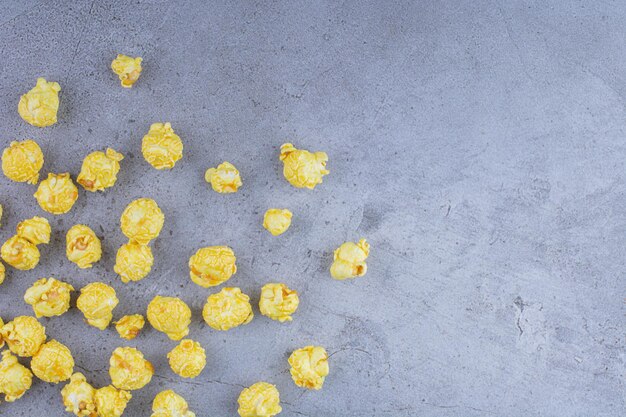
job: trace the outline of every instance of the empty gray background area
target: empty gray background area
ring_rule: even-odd
[[[125,155],[116,187],[95,195],[82,190],[72,212],[57,217],[41,211],[32,195],[36,187],[0,178],[0,201],[5,208],[0,240],[8,239],[21,219],[42,214],[53,224],[53,243],[42,248],[42,263],[29,273],[10,269],[0,291],[0,314],[5,320],[33,312],[21,297],[37,278],[53,276],[70,282],[77,289],[95,280],[110,283],[121,298],[113,316],[144,312],[149,301],[157,294],[182,297],[194,311],[189,336],[207,349],[208,365],[198,378],[183,381],[170,370],[165,355],[176,343],[147,326],[139,338],[127,343],[111,328],[103,332],[86,325],[76,307],[61,317],[43,320],[49,336],[70,346],[79,370],[97,387],[109,384],[108,359],[115,346],[137,346],[157,368],[151,384],[134,393],[125,416],[147,417],[155,394],[170,387],[185,397],[198,416],[235,416],[240,389],[262,379],[274,383],[280,390],[284,416],[383,417],[428,416],[625,416],[625,393],[626,141],[626,4],[622,1],[201,1],[20,1],[3,1],[0,7],[0,137],[2,148],[12,140],[30,138],[40,143],[46,158],[42,174],[70,172],[75,179],[85,154],[111,146]],[[229,244],[238,256],[238,272],[226,285],[239,287],[252,298],[256,318],[248,325],[226,332],[216,332],[203,323],[200,312],[207,296],[220,288],[203,289],[189,281],[187,260],[200,246]],[[153,197],[165,212],[165,227],[153,246],[156,261],[151,275],[141,282],[123,285],[113,270],[116,250],[125,240],[119,228],[119,216],[131,199]],[[328,152],[330,175],[313,191],[293,188],[283,179],[278,147],[287,140],[304,149]],[[59,123],[42,130],[23,123],[16,110],[19,97],[33,86],[38,75],[61,83]],[[185,143],[184,157],[172,171],[156,171],[143,160],[139,146],[151,123],[169,121]],[[292,384],[286,360],[292,350],[310,344],[324,345],[330,353],[330,373],[322,391],[305,391]],[[332,281],[328,272],[333,250],[343,242],[367,237],[372,246],[367,276],[353,281]],[[280,324],[260,315],[257,306],[261,285],[271,281],[283,281],[300,292],[301,303],[292,323]],[[59,386],[37,381],[21,401],[0,404],[1,416],[64,416]],[[80,270],[64,257],[65,232],[77,222],[91,226],[103,239],[104,256],[91,270]],[[203,180],[204,169],[226,160],[240,168],[244,184],[237,194],[217,195]],[[134,89],[122,89],[109,64],[118,52],[144,58],[144,71]],[[275,238],[261,227],[263,213],[269,207],[287,207],[295,213],[291,230]]]

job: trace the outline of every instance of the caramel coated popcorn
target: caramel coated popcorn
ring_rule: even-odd
[[[78,190],[71,178],[69,173],[59,174],[54,174],[50,173],[47,178],[40,183],[37,190],[34,195],[40,207],[45,211],[54,214],[64,214],[71,210],[78,197]]]
[[[35,245],[26,239],[16,235],[5,242],[0,249],[0,254],[2,258],[6,263],[19,270],[30,270],[36,267],[39,262],[40,257],[40,253],[36,245]]]
[[[0,284],[2,284],[4,282],[6,273],[5,266],[0,261]],[[0,318],[0,328],[3,324]],[[2,342],[0,339],[0,347],[2,347]]]
[[[96,390],[94,397],[98,417],[121,417],[128,403],[132,397],[132,395],[129,391],[118,389],[111,385],[104,387]]]
[[[86,380],[85,376],[81,373],[78,372],[71,375],[69,383],[65,385],[61,391],[62,400],[65,407],[65,411],[72,413],[78,417],[97,417],[94,395],[95,395],[95,390]]]
[[[275,386],[266,382],[258,382],[243,390],[240,394],[238,400],[239,407],[238,410],[240,417],[271,417],[279,414],[282,410],[280,403],[279,392]]]
[[[184,339],[167,354],[170,366],[173,372],[184,378],[195,378],[200,374],[206,365],[206,356],[204,348],[199,343],[189,339]]]
[[[153,376],[154,370],[152,364],[144,358],[144,355],[137,349],[130,347],[117,347],[112,354],[109,363],[110,367],[109,372],[113,385],[117,388],[125,390],[136,390],[141,388],[148,384]]]
[[[259,302],[259,307],[262,314],[270,318],[281,322],[292,321],[291,315],[297,310],[299,303],[298,291],[289,289],[285,284],[279,283],[267,283],[262,288],[261,294]]]
[[[249,297],[238,288],[223,288],[219,293],[213,294],[208,297],[202,313],[205,322],[211,327],[216,330],[221,330],[225,331],[243,324],[248,324],[253,318],[253,312],[249,301]]]
[[[165,390],[156,395],[153,401],[152,408],[153,412],[151,417],[195,417],[195,413],[189,410],[188,404],[184,398],[176,393],[172,390]]]
[[[319,346],[307,346],[303,348],[295,350],[290,356],[288,361],[291,367],[290,372],[293,380],[296,385],[304,388],[318,390],[322,388],[325,378],[329,374],[328,355],[325,349]]]
[[[168,297],[156,296],[149,304],[147,310],[147,318],[149,322],[155,329],[164,333],[172,340],[180,340],[189,333],[188,327],[191,321],[191,311],[185,302],[178,298],[174,297]]]
[[[119,302],[114,289],[108,285],[101,282],[95,282],[89,284],[81,289],[81,293],[77,300],[77,307],[83,314],[88,324],[97,328],[103,330],[108,326],[112,318],[112,312]]]
[[[70,306],[70,298],[71,292],[75,290],[71,285],[53,278],[42,278],[34,283],[30,288],[26,290],[24,297],[24,301],[32,307],[36,317],[48,317],[59,316],[66,312]]]
[[[139,281],[148,275],[151,270],[154,260],[152,252],[149,246],[131,242],[121,246],[116,255],[116,262],[113,270],[120,276],[122,282],[127,283],[130,281]]]
[[[142,57],[135,57],[135,58],[121,54],[118,54],[111,64],[111,68],[118,76],[122,87],[127,88],[131,88],[138,79],[142,70]]]
[[[0,394],[5,394],[5,402],[12,402],[22,397],[27,390],[32,386],[32,372],[27,368],[19,363],[17,357],[13,355],[10,351],[4,351],[2,354],[2,359],[0,362]]]
[[[131,340],[135,338],[139,333],[145,325],[145,321],[143,316],[139,314],[135,314],[133,315],[129,315],[123,316],[120,320],[115,323],[115,327],[120,337],[127,340]]]
[[[139,243],[144,245],[159,236],[164,223],[164,215],[156,202],[149,198],[141,198],[135,200],[128,204],[121,216],[120,220],[122,233],[133,242]]]
[[[210,183],[214,191],[221,193],[235,193],[242,184],[242,182],[239,171],[237,170],[235,166],[228,162],[224,162],[216,168],[209,168],[205,173],[205,178],[206,182]]]
[[[280,235],[286,231],[291,225],[292,213],[289,209],[278,209],[274,208],[272,209],[268,209],[264,215],[263,227],[271,233],[272,235],[276,236]]]
[[[32,184],[36,184],[39,179],[39,174],[44,162],[44,157],[41,149],[35,141],[31,140],[26,140],[22,141],[15,141],[11,142],[9,147],[5,148],[2,155],[2,168],[4,175],[13,181],[20,182],[26,182]]]
[[[36,245],[49,243],[51,234],[51,228],[47,219],[42,217],[35,216],[35,217],[20,222],[17,226],[17,235],[27,240]]]
[[[235,254],[232,249],[226,246],[211,246],[199,249],[189,260],[190,276],[193,282],[205,288],[218,285],[228,280],[237,271]]]
[[[39,351],[33,357],[31,363],[31,370],[38,378],[46,382],[57,383],[69,379],[73,372],[74,364],[74,360],[69,348],[55,340],[51,340],[40,347]]]
[[[21,357],[29,357],[35,355],[46,340],[45,327],[38,322],[34,317],[28,316],[18,316],[11,321],[3,325],[0,329],[0,334],[10,350],[17,355]]]
[[[367,267],[366,260],[369,254],[370,247],[365,239],[361,239],[358,243],[350,242],[343,243],[339,248],[334,251],[334,261],[330,269],[331,276],[337,280],[341,280],[363,276],[367,271]]]
[[[94,263],[99,261],[102,255],[101,242],[92,229],[85,225],[79,224],[71,227],[68,231],[66,237],[66,255],[68,259],[82,269],[91,268]]]
[[[301,150],[297,149],[290,143],[286,143],[281,146],[279,159],[284,163],[283,172],[284,176],[290,184],[298,188],[304,188],[313,189],[318,184],[322,183],[323,177],[330,173],[325,168],[328,157],[326,153],[322,152],[317,152],[313,153],[306,150]]]
[[[169,169],[173,168],[176,162],[182,158],[183,144],[179,136],[175,134],[173,129],[170,123],[155,123],[150,126],[149,132],[143,137],[142,144],[142,153],[145,160],[157,169]]]
[[[59,105],[59,99],[58,94],[61,90],[60,85],[56,82],[49,82],[44,78],[37,78],[36,86],[26,93],[22,95],[18,104],[18,112],[24,121],[34,126],[41,127],[51,126],[57,122],[57,113]]]
[[[113,186],[116,182],[120,166],[119,162],[125,157],[111,148],[107,148],[106,152],[98,151],[88,154],[83,161],[80,173],[77,178],[77,182],[83,186],[87,190],[93,192],[100,191]]]

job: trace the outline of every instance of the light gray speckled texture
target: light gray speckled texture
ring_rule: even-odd
[[[190,335],[208,349],[208,367],[196,380],[183,381],[170,371],[164,355],[176,344],[148,327],[131,345],[139,347],[157,367],[152,384],[133,394],[126,416],[146,417],[155,393],[169,387],[186,397],[198,416],[234,416],[241,387],[263,379],[279,387],[285,416],[625,416],[624,272],[626,265],[626,5],[621,1],[292,1],[288,2],[50,1],[2,1],[1,6],[0,137],[4,147],[13,139],[33,138],[41,144],[47,161],[42,172],[79,172],[83,156],[108,145],[126,154],[117,186],[102,194],[81,193],[70,215],[51,216],[55,242],[42,248],[41,266],[30,272],[10,271],[0,290],[0,315],[5,319],[32,311],[21,299],[25,289],[41,276],[56,276],[79,288],[97,279],[114,285],[121,301],[114,316],[144,311],[155,294],[182,296],[195,311]],[[188,280],[187,259],[199,246],[228,243],[237,252],[239,271],[227,285],[241,287],[256,303],[262,283],[281,279],[301,292],[301,305],[293,323],[281,325],[257,314],[251,324],[228,332],[215,332],[202,323],[200,310],[209,292]],[[112,272],[116,250],[124,240],[117,222],[126,203],[142,195],[155,198],[166,213],[166,226],[154,246],[156,262],[151,276],[140,283],[124,286]],[[107,360],[114,347],[125,344],[112,329],[102,332],[87,326],[74,308],[61,318],[43,319],[49,335],[71,346],[79,369],[98,387],[108,383]],[[294,189],[282,177],[277,148],[285,141],[328,153],[330,174],[315,191]],[[25,124],[15,111],[19,96],[33,86],[37,75],[61,82],[59,124],[42,130]],[[140,141],[151,123],[169,120],[185,142],[185,156],[170,173],[153,170],[141,157]],[[331,351],[331,372],[322,392],[305,392],[291,382],[286,361],[291,350],[313,342]],[[327,273],[333,249],[345,240],[363,237],[373,244],[367,277],[350,282],[334,282]],[[64,258],[65,230],[80,221],[93,227],[103,237],[104,259],[91,270],[81,271]],[[8,239],[20,219],[43,214],[32,196],[35,186],[11,183],[2,176],[0,202],[6,207],[0,239]],[[58,387],[37,381],[22,401],[0,404],[1,416],[64,416]],[[241,170],[245,186],[235,195],[217,195],[203,182],[203,170],[226,159]],[[134,89],[122,89],[108,65],[117,52],[143,56],[146,69]],[[293,227],[276,239],[260,227],[263,212],[274,205],[294,211]]]

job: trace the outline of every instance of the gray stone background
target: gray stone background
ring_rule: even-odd
[[[121,302],[113,314],[142,313],[156,294],[181,296],[194,310],[190,335],[207,349],[208,365],[198,378],[184,381],[169,370],[165,355],[176,344],[148,326],[136,340],[125,343],[112,328],[102,332],[86,325],[75,307],[62,317],[43,320],[49,336],[70,346],[78,367],[96,387],[108,384],[108,358],[115,346],[138,346],[157,367],[152,383],[134,394],[125,416],[149,416],[153,396],[168,387],[183,395],[198,416],[234,416],[240,389],[262,379],[278,385],[285,416],[625,416],[624,272],[626,255],[626,4],[622,1],[292,1],[288,2],[182,1],[18,1],[0,3],[0,136],[3,148],[13,139],[33,138],[41,144],[46,160],[42,173],[69,171],[75,178],[85,154],[110,146],[126,154],[116,187],[96,195],[82,191],[71,213],[57,217],[42,212],[32,195],[36,187],[0,179],[0,201],[6,208],[0,240],[10,237],[20,219],[44,214],[53,226],[53,243],[42,247],[42,262],[33,272],[10,271],[0,290],[0,315],[5,319],[33,312],[22,300],[24,290],[40,277],[55,276],[79,288],[97,279],[115,286]],[[230,244],[238,255],[238,272],[228,283],[251,295],[256,315],[251,324],[226,332],[214,332],[203,323],[200,312],[208,293],[188,280],[187,259],[199,246],[215,244]],[[125,241],[117,222],[126,203],[139,196],[153,197],[167,216],[164,230],[153,246],[156,260],[151,276],[138,283],[123,285],[113,272],[115,251]],[[328,153],[330,174],[314,192],[292,188],[283,178],[277,150],[284,141]],[[39,75],[62,84],[59,124],[43,130],[29,126],[16,113],[19,96],[31,88]],[[185,143],[185,157],[169,172],[154,171],[141,157],[140,142],[151,122],[170,121]],[[322,391],[308,393],[292,384],[286,360],[292,349],[318,343],[329,350],[331,372]],[[344,241],[363,237],[372,243],[368,275],[350,282],[335,282],[328,275],[333,249]],[[256,305],[262,283],[281,280],[301,292],[300,308],[291,324],[279,324],[259,315]],[[78,222],[98,230],[104,245],[104,259],[90,270],[80,270],[64,258],[65,231]],[[1,416],[64,416],[59,387],[38,381],[20,401],[0,404]],[[237,165],[245,185],[236,195],[218,195],[203,180],[204,170],[225,160]],[[122,89],[108,66],[118,52],[144,57],[144,72],[133,90]],[[290,208],[295,214],[291,230],[274,239],[261,226],[263,211],[273,206]]]

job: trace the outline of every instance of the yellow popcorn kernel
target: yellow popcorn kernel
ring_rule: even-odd
[[[95,395],[95,400],[98,417],[121,417],[128,403],[132,397],[131,393],[125,390],[117,390],[114,386],[110,385],[96,390]]]
[[[112,318],[112,312],[119,302],[114,289],[108,285],[101,282],[95,282],[89,284],[81,289],[81,293],[77,300],[77,307],[83,314],[88,324],[97,328],[103,330],[108,326]]]
[[[0,284],[2,284],[4,282],[6,273],[5,271],[6,271],[4,264],[3,265],[0,261]],[[0,318],[0,328],[3,324]],[[2,347],[2,342],[0,338],[0,347]]]
[[[99,151],[93,152],[87,155],[83,161],[80,173],[77,178],[77,182],[83,186],[87,190],[93,192],[100,191],[113,186],[116,182],[120,166],[119,162],[125,157],[111,148],[107,148],[106,153]]]
[[[109,363],[110,365],[109,372],[113,385],[117,388],[125,390],[136,390],[141,388],[149,383],[154,372],[152,364],[144,358],[143,352],[131,347],[117,347],[112,354]]]
[[[40,183],[37,190],[34,195],[42,209],[47,212],[54,214],[63,214],[68,212],[72,208],[78,197],[78,190],[70,177],[70,173],[58,174],[49,173],[47,178]]]
[[[35,245],[44,244],[48,244],[50,240],[51,228],[48,220],[42,217],[35,216],[35,217],[20,222],[17,226],[17,235],[28,240]]]
[[[205,288],[218,285],[228,280],[237,271],[235,254],[232,249],[226,246],[212,246],[201,248],[189,258],[190,277],[193,282]]]
[[[318,390],[322,388],[325,378],[329,374],[328,355],[324,347],[314,346],[307,346],[303,348],[295,350],[290,356],[288,361],[291,367],[290,371],[292,378],[296,385],[304,388]]]
[[[216,330],[226,330],[244,324],[248,324],[254,317],[251,306],[249,302],[249,297],[238,288],[223,288],[220,292],[209,296],[204,306],[202,314],[205,321],[209,326]]]
[[[180,340],[189,333],[188,327],[191,321],[191,311],[185,302],[178,298],[174,297],[169,297],[155,296],[149,304],[147,310],[147,319],[153,328],[164,333],[172,340]]]
[[[263,286],[259,302],[259,307],[262,314],[270,318],[281,322],[292,321],[291,315],[297,310],[299,303],[298,291],[289,289],[285,284],[279,283],[268,283]]]
[[[70,350],[63,344],[55,340],[51,340],[40,347],[40,349],[33,357],[31,363],[31,370],[38,378],[46,382],[55,383],[69,379],[73,372],[74,364],[74,360]]]
[[[173,372],[184,378],[196,378],[202,371],[206,364],[206,356],[205,351],[199,343],[189,339],[184,339],[167,354],[170,366]]]
[[[24,121],[34,126],[41,127],[51,126],[57,122],[57,113],[59,105],[59,99],[58,94],[61,90],[60,85],[56,82],[47,82],[45,78],[41,77],[37,79],[36,86],[25,94],[21,96],[18,106],[18,112]]]
[[[91,268],[93,263],[98,262],[101,258],[102,252],[100,240],[92,229],[85,225],[78,224],[71,227],[66,234],[66,255],[68,259],[82,269]]]
[[[334,261],[330,269],[331,276],[335,279],[341,280],[363,276],[367,271],[367,265],[365,261],[369,254],[370,246],[365,239],[361,239],[358,243],[348,242],[343,243],[339,248],[334,251]]]
[[[65,408],[65,411],[72,413],[78,417],[95,417],[97,416],[94,396],[96,391],[86,380],[85,376],[81,373],[78,372],[71,375],[69,383],[65,385],[61,391],[61,394]]]
[[[273,209],[268,209],[264,216],[263,227],[271,233],[272,235],[277,236],[285,232],[291,225],[292,213],[289,209]]]
[[[142,144],[142,153],[145,160],[157,169],[169,169],[173,168],[176,162],[182,158],[183,144],[179,136],[175,134],[170,123],[155,123],[150,126],[149,132],[143,137]]]
[[[323,152],[317,152],[313,153],[306,150],[301,150],[297,149],[290,143],[285,143],[280,148],[281,152],[279,158],[284,163],[283,174],[289,183],[298,188],[307,188],[312,189],[323,181],[323,176],[330,173],[325,168],[328,158],[327,154]]]
[[[123,283],[127,283],[130,281],[139,281],[148,275],[151,270],[154,260],[150,246],[130,242],[121,246],[117,252],[114,270],[120,277]]]
[[[5,242],[0,249],[0,254],[2,258],[6,263],[19,270],[30,270],[36,267],[40,258],[40,253],[36,245],[25,239],[19,236],[15,235]]]
[[[149,198],[141,198],[130,202],[123,212],[120,219],[121,229],[125,236],[129,238],[132,242],[143,244],[147,244],[153,239],[157,238],[159,235],[164,223],[164,215],[155,201]]]
[[[242,182],[239,171],[237,170],[235,166],[228,162],[224,162],[216,168],[209,168],[205,173],[205,178],[206,182],[210,183],[214,191],[221,193],[235,193],[242,184]]]
[[[117,74],[120,80],[122,87],[127,88],[131,88],[138,79],[141,73],[142,69],[141,63],[143,58],[139,57],[133,58],[119,53],[116,58],[112,61],[111,66],[114,73]]]
[[[165,390],[156,395],[153,401],[152,408],[153,412],[151,417],[195,417],[195,413],[194,413],[188,409],[188,405],[185,399],[172,390]]]
[[[279,414],[282,410],[280,403],[279,392],[275,386],[266,382],[258,382],[241,391],[238,400],[239,407],[238,412],[241,417],[271,417]]]
[[[20,142],[16,141],[11,142],[9,147],[5,148],[2,155],[2,168],[4,175],[13,181],[20,182],[27,182],[31,184],[36,184],[39,178],[39,174],[44,162],[44,157],[41,149],[35,141],[31,140],[25,140]]]
[[[115,325],[116,329],[121,338],[128,340],[134,339],[139,333],[145,325],[145,321],[143,316],[139,314],[134,314],[123,316]]]
[[[10,350],[17,355],[23,357],[29,357],[35,355],[39,350],[41,346],[46,340],[45,327],[38,322],[34,317],[28,316],[17,316],[12,321],[3,325],[0,329],[0,334]]]
[[[32,307],[36,317],[48,317],[59,316],[66,312],[70,307],[70,293],[75,290],[71,285],[53,278],[42,278],[34,283],[30,288],[26,290],[24,297],[24,301]]]
[[[32,372],[27,368],[19,363],[17,357],[12,355],[10,351],[4,351],[2,354],[2,359],[0,362],[0,393],[5,394],[5,401],[12,402],[22,397],[27,390],[31,387],[32,381]]]

